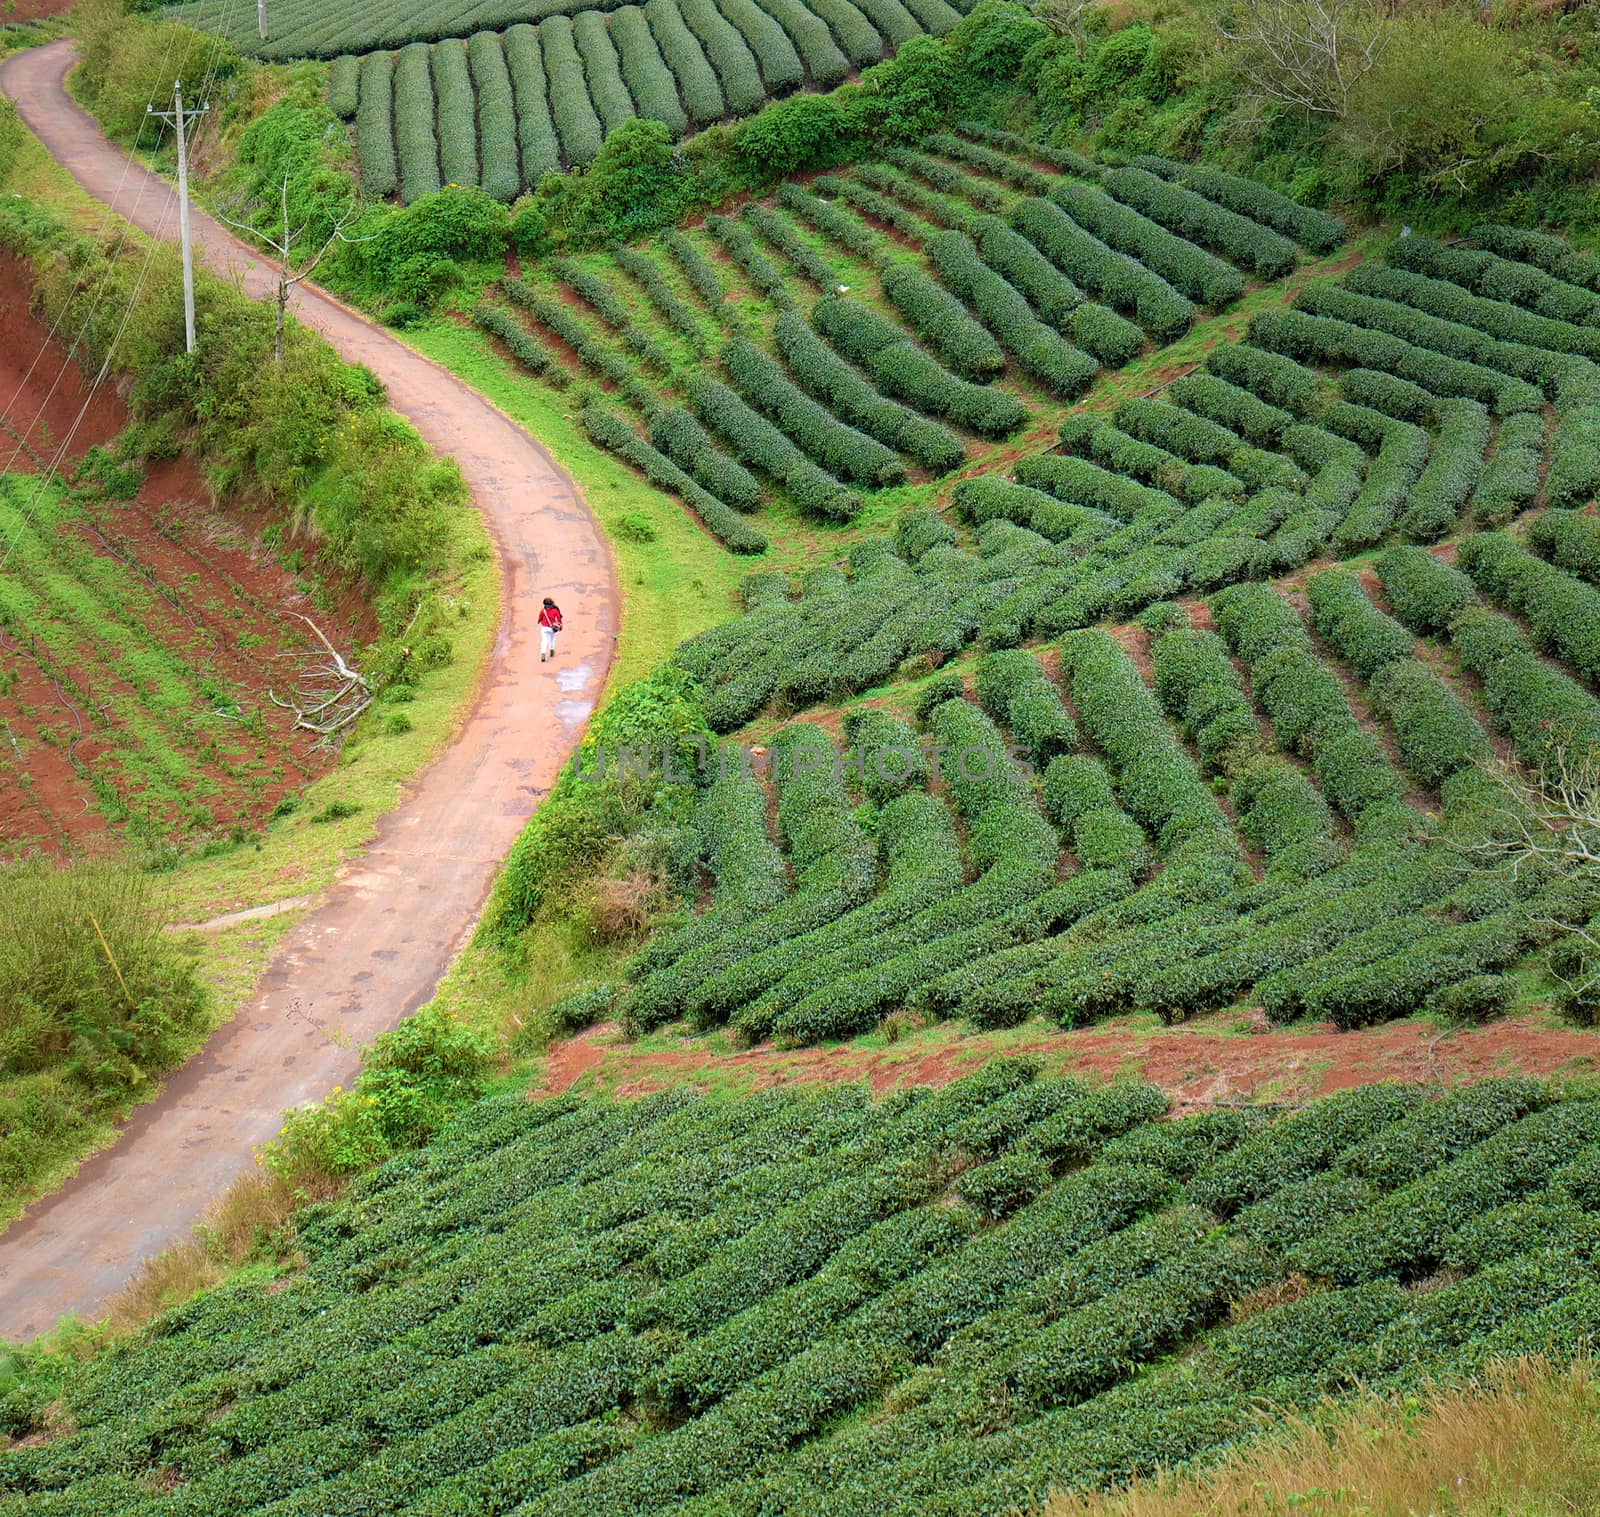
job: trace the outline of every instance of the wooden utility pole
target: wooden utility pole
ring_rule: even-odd
[[[266,40],[267,33],[266,0],[257,0],[258,24],[259,39]]]
[[[192,243],[190,227],[187,160],[187,124],[209,111],[209,103],[185,113],[180,80],[175,82],[174,91],[175,106],[173,112],[157,111],[147,104],[147,112],[174,127],[177,139],[179,208],[185,314],[186,352],[193,354],[196,344]]]

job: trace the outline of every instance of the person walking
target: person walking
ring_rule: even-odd
[[[561,611],[552,598],[546,596],[543,600],[543,607],[538,617],[541,639],[541,662],[554,658],[556,634],[564,628]]]

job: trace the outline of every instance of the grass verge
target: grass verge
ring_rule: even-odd
[[[1317,1416],[1291,1418],[1275,1436],[1239,1450],[1213,1470],[1162,1476],[1121,1493],[1059,1495],[1046,1509],[1045,1517],[1349,1517],[1543,1517],[1600,1512],[1600,1373],[1592,1359],[1557,1366],[1538,1358],[1492,1365],[1478,1382],[1456,1388],[1434,1386],[1404,1397],[1368,1394],[1351,1405],[1332,1404]]]

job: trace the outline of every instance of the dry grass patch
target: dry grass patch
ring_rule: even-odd
[[[1521,1359],[1492,1367],[1478,1384],[1463,1388],[1429,1387],[1415,1397],[1368,1396],[1351,1407],[1329,1407],[1320,1415],[1289,1418],[1271,1439],[1242,1448],[1213,1470],[1162,1476],[1119,1493],[1057,1496],[1045,1510],[1046,1517],[1366,1517],[1556,1517],[1600,1512],[1600,1370],[1592,1358],[1559,1367],[1537,1359]]]

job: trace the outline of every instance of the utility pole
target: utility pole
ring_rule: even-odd
[[[266,40],[267,33],[266,0],[257,0],[258,24],[259,39]]]
[[[155,116],[173,126],[176,133],[178,157],[178,191],[185,313],[186,352],[192,354],[196,345],[192,242],[190,229],[187,160],[187,123],[210,110],[208,103],[186,113],[183,104],[180,78],[174,86],[175,107],[173,112],[158,112],[147,104],[147,113]]]

